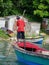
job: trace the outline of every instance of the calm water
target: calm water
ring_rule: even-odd
[[[15,55],[14,50],[11,46],[10,49],[11,47],[10,51],[8,51],[9,47],[9,43],[6,41],[0,41],[0,65],[24,65],[24,63],[18,62],[18,61]],[[6,55],[7,55],[7,56],[6,57]],[[25,63],[25,65],[26,65],[26,64]]]

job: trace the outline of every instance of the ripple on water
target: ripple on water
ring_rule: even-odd
[[[24,65],[24,63],[18,62],[16,57],[15,56],[14,49],[11,47],[10,51],[7,50],[7,47],[10,47],[8,46],[9,44],[8,43],[10,42],[4,41],[0,41],[0,65]],[[7,53],[8,55],[5,57],[5,56]],[[26,64],[25,63],[25,65],[26,65]]]

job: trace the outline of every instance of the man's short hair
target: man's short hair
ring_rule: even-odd
[[[18,19],[20,19],[20,16],[15,17]]]

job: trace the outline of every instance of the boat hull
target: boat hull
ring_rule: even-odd
[[[28,52],[23,52],[17,49],[15,49],[15,52],[18,60],[25,63],[29,65],[49,65],[49,59],[37,56],[36,57],[33,53],[31,56]]]
[[[43,42],[43,38],[35,38],[37,39],[33,38],[35,39],[26,39],[26,41],[31,42],[38,44],[42,44]]]

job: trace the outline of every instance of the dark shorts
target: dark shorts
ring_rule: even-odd
[[[17,32],[17,39],[25,39],[25,37],[24,32]]]

